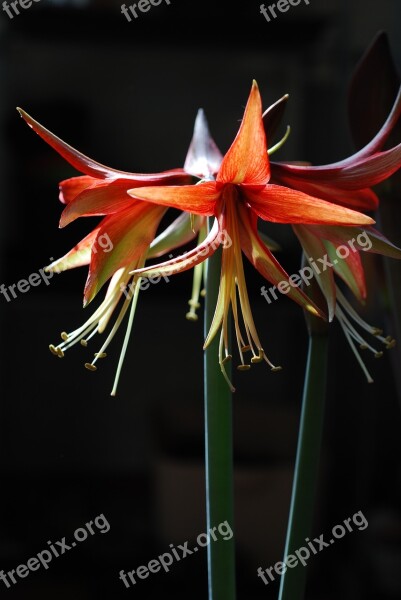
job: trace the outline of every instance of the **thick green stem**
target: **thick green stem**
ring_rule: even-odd
[[[232,422],[232,402],[231,393],[221,372],[218,360],[218,341],[216,338],[205,352],[204,365],[205,432],[206,501],[207,515],[207,530],[227,521],[230,527],[234,529],[233,516],[233,445]],[[214,542],[212,537],[207,549],[208,553],[208,566],[209,600],[235,600],[235,549],[233,536],[229,541],[218,537]],[[205,308],[205,331],[207,335],[214,314],[219,286],[221,262],[221,251],[217,251],[208,261],[207,270]]]
[[[326,385],[326,373],[328,342],[328,335],[324,333],[311,333],[309,340],[309,348],[302,405],[299,434],[287,535],[283,562],[290,555],[303,546],[307,546],[306,540],[311,534],[315,501],[315,495],[318,479]],[[303,600],[306,582],[306,567],[299,563],[296,567],[289,568],[283,573],[280,584],[279,600]]]

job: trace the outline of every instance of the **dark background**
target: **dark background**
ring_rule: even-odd
[[[387,29],[397,62],[401,65],[400,2],[312,0],[308,7],[303,3],[269,23],[259,12],[259,2],[188,2],[173,0],[170,6],[155,7],[129,24],[116,2],[40,1],[11,20],[0,11],[0,70],[1,282],[9,287],[63,254],[91,229],[96,219],[82,219],[59,231],[58,181],[77,173],[21,122],[14,107],[21,106],[57,135],[100,162],[127,171],[156,171],[183,165],[197,109],[203,106],[218,146],[225,151],[235,135],[253,78],[257,79],[266,107],[285,93],[291,94],[285,121],[292,125],[292,135],[277,158],[325,163],[342,158],[353,151],[347,125],[346,92],[353,67],[378,30]],[[103,513],[111,526],[110,533],[93,537],[9,589],[0,582],[1,597],[28,599],[89,599],[169,597],[203,599],[207,597],[206,550],[173,565],[170,574],[156,573],[127,591],[118,577],[119,570],[133,570],[168,550],[169,545],[193,541],[205,529],[204,498],[202,375],[202,324],[184,320],[192,282],[190,272],[142,293],[117,398],[109,396],[124,331],[120,332],[96,375],[83,369],[88,353],[78,346],[60,362],[46,349],[59,335],[80,325],[93,308],[81,309],[86,268],[56,277],[9,302],[0,296],[2,377],[0,447],[1,481],[0,568],[9,571],[47,547],[47,540],[71,539],[75,529]],[[401,593],[400,412],[389,359],[367,362],[376,382],[369,387],[336,323],[331,332],[330,370],[320,485],[314,532],[317,536],[361,510],[370,524],[366,531],[351,533],[310,561],[308,598],[399,598]],[[275,376],[261,366],[236,377],[237,392],[233,398],[235,447],[237,563],[239,598],[277,598],[278,585],[265,586],[256,575],[258,565],[266,569],[282,558],[307,347],[302,311],[285,298],[269,306],[260,295],[261,279],[247,267],[248,287],[258,327],[270,357],[286,368]],[[267,230],[284,247],[279,257],[290,274],[299,270],[300,251],[288,228],[281,226]],[[365,315],[379,325],[384,321],[376,261],[369,268],[372,300]]]

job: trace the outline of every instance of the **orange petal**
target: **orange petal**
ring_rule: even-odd
[[[232,183],[237,184],[246,183],[254,185],[265,185],[270,179],[270,170],[264,126],[262,118],[262,104],[258,86],[254,80],[240,128],[234,141],[224,158],[217,176],[218,184]]]
[[[88,157],[60,139],[35,120],[23,110],[17,107],[18,112],[30,127],[45,141],[73,166],[79,171],[87,175],[101,179],[121,177],[128,178],[141,184],[148,182],[159,183],[177,182],[177,179],[181,181],[188,181],[189,175],[182,169],[178,169],[152,174],[139,174],[120,171],[101,164]]]
[[[323,312],[300,288],[301,279],[300,277],[292,283],[290,277],[273,255],[266,247],[260,239],[257,232],[257,218],[245,205],[239,204],[239,212],[242,218],[239,222],[239,228],[242,250],[253,265],[261,274],[265,278],[276,286],[278,286],[285,281],[288,285],[287,289],[284,293],[301,306],[316,316],[326,318]]]
[[[154,237],[155,232],[166,209],[162,207],[137,202],[123,211],[105,218],[102,222],[92,249],[90,268],[84,294],[84,301],[85,305],[92,300],[103,285],[118,269],[127,265],[144,254]]]
[[[215,219],[214,224],[204,241],[192,250],[170,260],[133,271],[131,274],[146,276],[168,276],[183,272],[194,267],[205,260],[213,254],[221,244],[221,233],[217,219]]]
[[[210,216],[214,214],[215,205],[220,195],[216,190],[216,184],[213,182],[207,182],[194,185],[149,187],[136,188],[128,190],[128,194],[134,198],[157,204],[174,208],[196,214]]]
[[[58,273],[69,269],[87,265],[90,263],[92,245],[95,241],[99,231],[100,227],[97,227],[72,249],[66,254],[49,265],[45,270],[48,272],[53,272]]]
[[[111,181],[97,179],[95,184],[90,187],[83,190],[75,199],[68,203],[61,216],[60,223],[60,227],[63,227],[82,216],[97,216],[116,213],[123,210],[133,204],[134,200],[127,194],[127,190],[132,186],[132,181],[121,179]]]
[[[258,216],[268,221],[283,223],[324,224],[337,225],[370,225],[375,221],[363,214],[308,195],[302,192],[281,186],[268,184],[264,190],[256,192],[250,189],[246,190],[245,196]]]
[[[59,185],[60,192],[59,197],[60,201],[64,204],[69,204],[73,200],[84,190],[99,181],[103,181],[92,177],[84,175],[84,176],[73,177],[60,182]]]

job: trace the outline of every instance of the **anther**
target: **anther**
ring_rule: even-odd
[[[204,297],[206,296],[206,289],[202,289],[200,293],[201,296]]]
[[[52,344],[50,344],[49,347],[49,349],[53,355],[58,356],[57,350],[56,347]]]
[[[374,336],[378,336],[383,334],[383,330],[379,328],[375,328],[375,326],[372,331],[372,333]]]
[[[368,346],[364,344],[360,344],[359,348],[361,349],[359,350],[367,350],[368,348]]]
[[[251,346],[250,345],[246,345],[241,348],[241,352],[243,352],[243,353],[251,350]]]
[[[63,331],[61,334],[61,338],[63,341],[67,341],[68,339],[68,335],[67,333]]]
[[[237,370],[242,371],[246,371],[250,369],[251,367],[251,365],[246,364],[242,364],[237,366]]]
[[[188,304],[192,307],[196,309],[200,308],[200,303],[195,300],[191,299],[188,302]]]
[[[85,363],[85,368],[90,371],[96,371],[97,369],[97,367],[91,363]]]
[[[81,338],[80,343],[83,347],[87,347],[87,345],[88,345],[86,340],[85,339],[82,339]]]
[[[376,357],[374,358],[381,358],[383,356],[383,352],[381,350],[380,352],[376,352],[374,356]]]
[[[57,356],[60,358],[63,358],[65,356],[63,351],[62,351],[60,347],[56,347]]]
[[[100,359],[103,358],[107,357],[107,353],[103,352],[104,353],[94,353],[94,355],[95,357]]]
[[[194,312],[188,311],[190,312],[186,313],[186,319],[192,321],[197,321],[198,319],[198,315]]]
[[[264,352],[262,348],[259,348],[259,353],[257,356],[253,356],[251,360],[252,365],[253,364],[262,362],[264,357]]]
[[[274,372],[278,372],[282,370],[282,367],[280,366],[275,366],[271,368],[271,371]]]
[[[390,349],[395,347],[396,345],[396,341],[397,340],[390,338],[387,343],[386,345],[386,349]],[[387,338],[386,339],[387,341]]]
[[[228,362],[231,361],[232,357],[232,355],[227,355],[222,361],[222,365],[224,365]]]

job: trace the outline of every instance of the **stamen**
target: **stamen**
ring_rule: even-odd
[[[107,353],[103,352],[104,353],[94,353],[94,356],[99,359],[107,357]]]
[[[68,334],[66,332],[62,332],[61,334],[61,338],[63,341],[67,341],[68,339]]]
[[[85,368],[90,371],[97,371],[97,367],[94,364],[90,363],[85,363]]]
[[[53,355],[58,356],[58,353],[56,347],[52,344],[50,344],[49,347],[49,349]]]
[[[291,127],[287,126],[286,132],[282,139],[276,144],[270,148],[268,150],[268,154],[269,156],[281,148],[287,140],[289,136],[291,131]]]
[[[194,267],[192,294],[191,299],[187,302],[190,306],[190,310],[186,314],[186,318],[191,321],[198,321],[198,316],[195,311],[200,308],[199,297],[201,294],[201,290],[202,280],[204,276],[204,263],[200,263]],[[203,242],[207,235],[207,230],[205,226],[202,226],[199,231],[198,238],[198,246]],[[191,226],[193,229],[193,222],[194,216],[191,212]]]
[[[247,370],[251,369],[251,365],[247,364],[240,364],[242,365],[238,365],[237,368],[238,371],[249,371]]]

